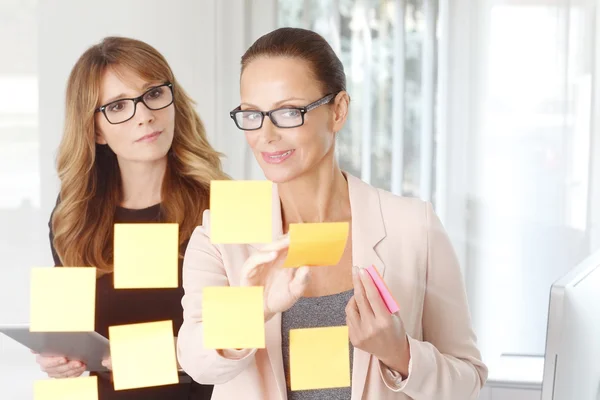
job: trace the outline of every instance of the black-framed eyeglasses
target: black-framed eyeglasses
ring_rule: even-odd
[[[170,106],[174,102],[173,89],[173,84],[168,82],[161,85],[150,88],[143,94],[135,98],[129,98],[119,99],[97,108],[94,112],[102,112],[110,124],[118,124],[123,123],[133,118],[136,112],[137,104],[141,101],[148,109],[156,111]]]
[[[320,99],[304,107],[284,107],[268,111],[250,110],[241,110],[241,105],[230,112],[230,116],[233,120],[238,128],[245,131],[251,131],[260,129],[263,124],[265,116],[269,117],[272,123],[279,128],[294,128],[304,125],[304,117],[306,113],[322,105],[329,103],[336,95],[332,93],[327,95]]]

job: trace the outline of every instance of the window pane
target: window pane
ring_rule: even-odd
[[[420,146],[422,115],[422,81],[423,41],[425,26],[423,11],[423,0],[411,0],[407,2],[406,23],[406,60],[405,64],[406,76],[406,85],[404,149],[404,169],[403,192],[409,196],[419,196],[420,168]]]
[[[391,191],[392,139],[393,102],[395,96],[401,97],[404,105],[404,129],[401,133],[403,144],[403,194],[413,196],[419,196],[420,172],[419,168],[422,107],[421,99],[422,85],[422,52],[425,23],[422,0],[407,0],[404,25],[405,54],[394,55],[394,31],[401,28],[396,20],[395,10],[402,2],[398,0],[307,0],[301,1],[279,0],[279,26],[301,27],[313,30],[325,37],[335,50],[344,65],[347,78],[347,88],[351,98],[350,113],[344,130],[339,133],[336,145],[338,157],[342,168],[352,174],[364,178],[376,186]],[[400,56],[404,61],[405,74],[404,93],[394,93],[394,56]]]
[[[470,288],[475,323],[483,345],[490,353],[544,354],[549,292],[551,284],[590,253],[587,227],[591,102],[593,54],[592,30],[593,12],[580,4],[569,7],[566,1],[546,5],[493,4],[488,8],[489,32],[481,32],[485,40],[479,61],[485,70],[481,84],[484,89],[478,113],[480,123],[474,131],[471,164],[472,177],[469,269],[472,273]]]

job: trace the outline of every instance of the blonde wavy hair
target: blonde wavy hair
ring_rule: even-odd
[[[161,222],[179,223],[180,229],[180,246],[190,237],[195,227],[201,224],[203,211],[209,207],[210,180],[228,179],[221,166],[220,153],[213,149],[207,139],[204,127],[191,99],[178,84],[165,58],[153,47],[141,41],[119,37],[108,37],[90,48],[77,61],[70,74],[66,91],[66,106],[65,127],[57,158],[57,170],[61,183],[59,201],[54,211],[51,222],[54,239],[53,244],[63,266],[92,266],[97,268],[100,275],[113,271],[113,230],[115,210],[122,198],[122,192],[119,168],[115,154],[105,145],[96,145],[95,110],[100,106],[99,101],[100,86],[103,73],[108,67],[120,67],[129,69],[145,80],[169,82],[173,84],[175,114],[175,125],[173,143],[168,155],[167,167],[162,187]]]

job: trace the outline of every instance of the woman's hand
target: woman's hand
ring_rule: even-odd
[[[265,322],[269,320],[277,313],[288,310],[303,294],[308,286],[310,268],[305,266],[298,268],[283,268],[282,264],[286,257],[289,246],[289,237],[285,237],[263,247],[248,258],[243,266],[240,286],[264,286],[264,302]]]
[[[86,365],[79,361],[69,360],[65,357],[49,356],[45,356],[32,352],[32,353],[36,354],[36,361],[40,366],[42,371],[46,373],[51,378],[71,378],[81,376],[86,370]]]
[[[353,267],[353,278],[354,294],[346,308],[346,320],[349,330],[350,340],[354,347],[370,353],[390,368],[400,373],[405,379],[408,375],[408,366],[410,359],[410,349],[405,329],[402,321],[398,314],[390,314],[375,285],[366,270]]]

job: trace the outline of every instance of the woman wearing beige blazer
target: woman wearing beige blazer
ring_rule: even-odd
[[[278,240],[268,245],[215,245],[210,242],[210,211],[205,212],[203,223],[192,235],[184,258],[183,287],[184,322],[179,333],[178,355],[181,366],[196,382],[215,385],[213,399],[291,400],[314,399],[446,399],[459,400],[476,399],[487,376],[471,325],[464,285],[457,260],[448,238],[430,204],[419,200],[400,197],[375,188],[340,170],[335,157],[335,138],[346,122],[350,99],[345,89],[345,77],[342,64],[326,41],[312,31],[283,27],[258,39],[242,57],[241,105],[231,112],[231,117],[244,134],[267,179],[275,183],[273,229]],[[202,293],[204,286],[265,286],[266,349],[247,350],[226,349],[217,351],[203,348]],[[289,329],[337,325],[349,325],[352,387],[291,392],[289,382]],[[337,266],[289,269],[281,267],[289,242],[286,235],[290,223],[348,221],[351,228],[344,254]],[[375,264],[401,308],[395,315],[388,312],[371,279],[355,266],[366,267]]]

